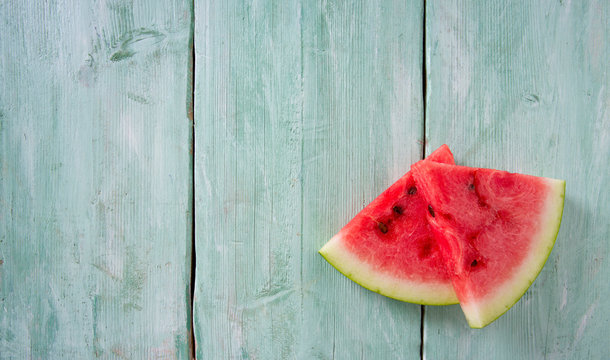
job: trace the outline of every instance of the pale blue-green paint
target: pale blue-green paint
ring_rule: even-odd
[[[419,358],[420,307],[387,299],[353,284],[329,266],[316,252],[331,235],[421,156],[423,2],[315,2],[195,1],[196,89],[196,146],[195,150],[197,271],[194,323],[198,358]],[[0,358],[185,358],[189,356],[189,289],[192,188],[190,105],[191,2],[69,1],[13,2],[0,5]],[[568,180],[566,206],[557,245],[540,277],[516,307],[484,330],[469,330],[458,307],[426,307],[424,356],[428,359],[529,358],[601,359],[607,354],[609,279],[607,234],[609,133],[607,76],[609,6],[604,1],[522,3],[492,2],[463,4],[427,1],[426,16],[427,92],[426,151],[448,142],[461,164],[493,167]]]
[[[316,251],[350,218],[420,158],[423,127],[421,77],[423,10],[421,2],[283,2],[197,1],[196,6],[195,166],[197,274],[195,296],[195,333],[198,358],[306,359],[419,358],[420,307],[384,298],[352,283],[326,263]]]
[[[429,141],[427,153],[443,142],[450,144],[459,164],[498,168],[535,175],[565,179],[567,183],[563,220],[555,247],[543,271],[522,299],[500,319],[483,330],[469,329],[458,306],[439,308],[426,307],[425,318],[424,356],[428,359],[606,359],[609,355],[607,340],[610,335],[610,285],[609,249],[608,245],[610,201],[610,106],[608,64],[610,56],[610,5],[607,1],[475,2],[447,1],[428,1],[426,10],[427,92],[426,136]]]
[[[0,3],[0,205],[0,359],[98,358],[188,358],[189,291],[191,226],[189,207],[191,188],[190,142],[191,124],[187,117],[189,73],[189,43],[192,4],[187,1],[13,1]]]

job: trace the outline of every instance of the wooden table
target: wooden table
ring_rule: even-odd
[[[187,359],[195,354],[201,359],[608,359],[610,355],[610,249],[610,76],[610,4],[606,1],[339,1],[86,0],[8,1],[0,2],[0,359],[53,358]],[[334,270],[316,252],[340,227],[419,159],[443,143],[450,144],[458,163],[566,179],[567,189],[563,221],[557,242],[544,270],[519,303],[496,322],[482,330],[469,329],[458,306],[426,307],[391,300],[363,289]]]

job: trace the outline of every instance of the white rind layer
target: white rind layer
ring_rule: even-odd
[[[495,320],[507,311],[522,297],[541,271],[554,245],[559,229],[562,217],[565,193],[565,180],[547,179],[550,189],[542,218],[542,223],[538,234],[534,236],[534,241],[528,257],[524,259],[523,264],[514,275],[492,294],[475,302],[466,299],[462,299],[461,307],[471,328],[482,328]]]
[[[450,283],[442,283],[420,282],[394,277],[374,269],[371,265],[364,262],[351,252],[344,245],[342,239],[339,234],[333,237],[319,252],[328,262],[347,277],[365,288],[378,293],[382,295],[402,301],[426,305],[442,305],[457,304],[458,301],[452,286]]]

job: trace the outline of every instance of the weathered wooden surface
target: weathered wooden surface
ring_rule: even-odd
[[[353,284],[326,263],[316,251],[350,218],[421,157],[419,141],[423,133],[421,78],[423,8],[419,1],[397,2],[284,2],[198,1],[195,5],[196,84],[195,89],[196,134],[195,161],[197,275],[195,293],[195,333],[198,358],[325,359],[384,358],[419,359],[420,306],[389,300]]]
[[[196,1],[194,15],[192,1],[95,0],[59,0],[42,2],[14,1],[0,3],[0,358],[189,358],[192,176],[195,182],[197,272],[194,313],[197,354],[200,359],[232,358],[325,359],[330,358],[419,359],[420,307],[391,300],[365,290],[338,273],[316,251],[350,218],[419,159],[424,126],[422,110],[423,1]],[[608,1],[563,1],[533,2],[426,1],[427,110],[426,123],[427,153],[447,142],[461,164],[499,168],[568,180],[563,224],[553,254],[534,285],[511,311],[484,330],[469,330],[459,307],[425,307],[423,356],[427,359],[604,359],[608,354],[610,293],[608,260],[610,152]],[[194,17],[196,48],[195,123],[195,164],[191,164],[191,25]]]
[[[567,180],[566,199],[562,225],[554,250],[541,274],[519,303],[493,324],[482,330],[469,329],[458,306],[440,308],[426,307],[425,316],[424,356],[430,359],[607,359],[610,330],[609,244],[610,180],[610,106],[608,64],[610,53],[609,29],[610,5],[607,1],[477,2],[445,1],[428,1],[426,10],[427,92],[426,136],[429,141],[427,152],[444,142],[450,144],[460,164],[498,168],[542,176],[560,178]]]
[[[187,1],[5,1],[0,6],[0,359],[103,358],[188,358],[189,293],[191,225],[189,207],[191,192],[190,146],[191,124],[186,115],[189,97],[189,41],[192,5]]]

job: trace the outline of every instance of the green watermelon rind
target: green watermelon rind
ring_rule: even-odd
[[[498,294],[491,298],[487,298],[477,304],[460,303],[470,328],[483,328],[497,319],[505,313],[520,300],[540,273],[549,257],[556,241],[560,228],[563,212],[565,197],[565,180],[547,179],[552,189],[549,194],[549,201],[546,219],[546,225],[542,227],[536,238],[540,239],[536,247],[530,251],[530,257],[523,262],[531,262],[530,266],[524,266],[519,269],[519,273],[514,276],[512,281],[505,285],[495,293]],[[483,301],[490,305],[482,304]],[[479,313],[477,317],[472,315]]]
[[[318,251],[334,268],[351,280],[363,287],[369,290],[394,299],[406,302],[424,305],[450,305],[457,304],[458,301],[452,286],[446,283],[440,283],[434,284],[427,281],[419,283],[402,278],[393,277],[376,270],[355,256],[344,246],[340,235],[336,235]]]

